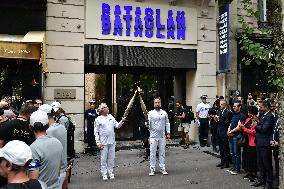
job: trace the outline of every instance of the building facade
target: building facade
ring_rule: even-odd
[[[92,84],[96,74],[106,74],[106,85],[111,87],[107,93],[113,93],[106,99],[110,106],[114,109],[117,103],[114,99],[118,90],[115,85],[118,74],[130,74],[135,75],[137,70],[145,70],[139,74],[151,73],[164,76],[160,80],[166,83],[162,86],[167,86],[167,73],[176,73],[171,75],[173,79],[171,86],[173,90],[165,98],[172,95],[179,96],[175,99],[186,100],[186,104],[195,107],[199,101],[202,94],[208,94],[210,102],[214,100],[217,93],[216,72],[216,8],[215,1],[199,0],[188,1],[184,0],[172,1],[156,0],[152,1],[146,0],[142,1],[126,0],[116,2],[109,0],[102,1],[80,0],[47,0],[46,27],[46,60],[48,67],[47,77],[43,83],[44,93],[44,100],[49,103],[56,99],[61,100],[63,108],[68,112],[77,123],[76,136],[77,151],[82,148],[83,126],[84,113],[88,100],[93,97],[95,87]],[[159,53],[165,55],[170,54],[169,60],[159,59]],[[141,53],[138,60],[131,53]],[[85,78],[90,84],[84,88]],[[132,19],[127,27],[127,20],[130,16]],[[179,80],[183,81],[180,87]],[[180,73],[184,76],[179,78]],[[119,57],[121,61],[116,61]],[[153,57],[148,59],[144,57]]]

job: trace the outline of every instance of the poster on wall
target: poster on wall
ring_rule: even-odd
[[[230,70],[229,59],[229,36],[230,32],[229,23],[229,3],[227,3],[219,8],[219,22],[218,26],[219,42],[219,71],[222,72],[227,72]]]

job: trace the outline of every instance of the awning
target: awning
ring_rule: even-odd
[[[46,54],[45,37],[45,32],[41,31],[31,31],[24,35],[16,35],[0,34],[0,58],[5,58],[26,59],[39,59],[39,64],[43,65],[42,66],[42,70],[43,72],[47,72],[48,71],[47,66],[45,59]]]
[[[89,65],[100,66],[108,66],[131,67],[138,67],[153,68],[157,67],[162,68],[184,69],[197,68],[197,51],[194,49],[181,49],[161,48],[149,47],[127,46],[101,45],[91,45],[85,45],[85,63]]]

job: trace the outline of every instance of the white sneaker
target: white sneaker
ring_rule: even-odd
[[[165,169],[161,169],[160,172],[164,175],[168,175],[168,173]]]
[[[109,175],[110,179],[115,179],[115,177],[113,173],[110,173]]]
[[[104,181],[108,180],[108,179],[107,175],[103,175],[103,179]]]
[[[154,176],[155,172],[154,169],[151,168],[150,171],[149,176]]]

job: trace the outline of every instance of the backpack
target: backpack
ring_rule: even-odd
[[[65,116],[68,120],[68,128],[66,128],[67,130],[67,132],[74,132],[75,130],[75,126],[73,122],[69,116],[66,116],[65,114],[60,116],[59,117],[56,122],[59,123],[60,118],[63,116]]]
[[[184,106],[185,111],[186,109],[185,118],[183,120],[189,123],[193,120],[194,120],[194,114],[192,110],[192,106]]]

